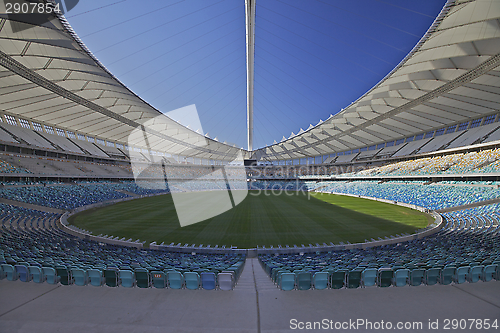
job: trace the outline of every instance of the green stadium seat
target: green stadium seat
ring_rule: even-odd
[[[350,288],[359,288],[361,284],[361,277],[362,271],[357,269],[355,270],[349,271],[347,275],[347,287]]]
[[[137,268],[134,270],[136,281],[136,283],[137,287],[142,288],[149,288],[151,283],[151,277],[148,269],[144,268]]]
[[[410,282],[411,286],[418,286],[425,282],[425,274],[426,270],[424,269],[419,268],[411,270],[410,275]]]
[[[105,284],[109,287],[117,287],[119,282],[118,275],[118,271],[115,269],[105,269],[104,272]]]
[[[331,288],[335,289],[339,289],[343,288],[346,284],[346,278],[347,272],[344,270],[337,270],[339,271],[334,271],[331,275],[330,282]]]
[[[195,290],[199,289],[200,285],[200,277],[198,273],[194,272],[186,272],[182,275],[184,275],[184,279],[185,287],[188,289]]]
[[[394,275],[394,271],[390,268],[380,268],[378,272],[378,283],[377,283],[379,287],[388,287],[392,285]]]
[[[431,268],[426,270],[425,281],[427,285],[433,285],[437,284],[440,280],[441,270],[440,268]]]
[[[302,272],[298,273],[296,278],[297,288],[299,290],[308,290],[310,289],[312,284],[311,281],[312,277],[310,272],[300,271]]]

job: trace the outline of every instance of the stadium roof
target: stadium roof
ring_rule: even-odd
[[[42,123],[100,138],[112,142],[141,146],[141,140],[134,142],[128,142],[129,135],[135,129],[157,117],[161,118],[160,124],[149,128],[153,135],[149,135],[149,148],[158,151],[167,151],[172,154],[208,159],[225,160],[232,160],[239,149],[216,141],[186,128],[158,111],[127,88],[98,61],[79,39],[63,16],[58,17],[40,25],[33,15],[8,16],[0,13],[0,65],[0,104],[3,112]]]
[[[355,149],[406,137],[492,113],[498,112],[500,99],[500,72],[497,68],[500,64],[500,1],[478,1],[458,0],[448,2],[422,39],[397,67],[374,87],[342,111],[302,133],[283,140],[279,143],[256,151],[254,156],[260,159],[278,160],[308,157]]]
[[[296,159],[360,148],[413,135],[497,112],[499,108],[500,72],[495,70],[500,63],[500,3],[496,1],[473,1],[457,0],[448,2],[431,27],[415,48],[395,69],[368,92],[339,113],[299,134],[272,145],[253,152],[253,158],[271,160]],[[85,46],[62,16],[40,25],[30,21],[29,15],[15,18],[0,13],[0,99],[2,112],[34,121],[101,138],[108,141],[141,146],[141,141],[127,142],[130,132],[162,114],[127,88],[100,63]],[[240,150],[185,128],[171,119],[166,119],[150,130],[151,138],[146,148],[199,158],[230,160]]]

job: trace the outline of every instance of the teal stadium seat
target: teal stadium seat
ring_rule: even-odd
[[[183,275],[179,272],[175,271],[171,271],[167,273],[167,277],[168,287],[172,289],[182,289],[184,284],[184,282]]]
[[[57,274],[56,270],[54,268],[50,267],[42,267],[42,271],[44,280],[48,282],[47,283],[51,284],[55,284],[59,283],[60,279],[60,278]]]
[[[73,268],[72,270],[71,268],[71,275],[73,279],[73,283],[78,286],[86,286],[88,283],[88,275],[86,270],[81,269],[77,268]]]
[[[482,277],[484,266],[480,265],[472,267],[471,267],[469,275],[469,282],[472,283],[478,282]]]
[[[321,290],[323,289],[327,289],[328,287],[329,272],[316,272],[313,277],[314,290],[315,289]]]
[[[362,286],[365,287],[376,286],[377,282],[377,278],[378,270],[375,268],[368,268],[364,270],[363,270],[361,278],[362,280]]]
[[[9,264],[2,264],[2,269],[8,281],[14,281],[18,279],[17,273],[16,272],[15,267]]]
[[[182,275],[184,275],[184,279],[185,287],[188,289],[195,290],[199,289],[200,285],[200,276],[195,272],[186,272]]]
[[[129,288],[131,288],[135,286],[135,275],[133,271],[129,270],[119,270],[118,274],[119,276],[119,284],[124,287]]]
[[[98,269],[90,269],[87,271],[88,275],[89,281],[92,286],[101,286],[103,285],[105,281],[102,270]]]
[[[34,266],[29,266],[28,269],[30,275],[33,282],[38,283],[43,283],[44,281],[44,277],[42,273],[42,269],[40,267]]]
[[[294,273],[283,273],[281,274],[280,283],[280,289],[286,291],[292,290],[295,289],[295,279],[296,277]]]
[[[455,278],[455,274],[456,268],[454,267],[444,267],[441,272],[441,276],[440,283],[443,285],[448,285],[452,283],[454,278]]]
[[[427,285],[433,285],[437,284],[440,280],[441,269],[439,268],[431,268],[426,271],[426,275],[425,280]]]
[[[485,266],[483,273],[482,279],[485,283],[486,282],[490,281],[495,278],[497,273],[498,267],[499,266],[495,264],[492,264]]]
[[[467,280],[470,268],[469,266],[461,266],[456,269],[454,282],[458,284],[461,284],[466,282]]]
[[[151,278],[153,287],[161,289],[166,288],[167,284],[166,281],[166,273],[161,271],[152,271],[151,274]]]
[[[402,287],[408,285],[410,274],[410,270],[408,269],[399,269],[394,272],[394,286],[398,287]]]

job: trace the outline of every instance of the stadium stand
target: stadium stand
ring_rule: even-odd
[[[366,287],[372,286],[385,287],[417,286],[423,284],[431,285],[439,283],[444,285],[454,283],[459,284],[467,281],[474,283],[480,280],[485,281],[500,280],[500,227],[498,221],[498,205],[491,205],[475,209],[444,214],[446,226],[439,232],[423,239],[360,250],[333,251],[326,253],[290,255],[259,255],[259,261],[271,279],[280,290],[310,289],[320,277],[327,279],[319,289],[333,288],[332,289]]]
[[[158,282],[152,283],[156,275],[176,273],[183,277],[180,288],[189,287],[185,282],[184,275],[199,274],[203,277],[201,287],[209,290],[218,287],[216,276],[223,272],[223,282],[230,275],[231,287],[237,282],[245,263],[245,257],[237,254],[184,254],[153,250],[140,250],[130,247],[116,246],[83,240],[62,231],[56,225],[59,215],[7,205],[0,204],[2,212],[0,216],[2,223],[0,243],[0,263],[3,272],[10,272],[6,279],[17,280],[22,272],[31,271],[26,277],[25,282],[29,282],[33,278],[38,282],[84,285],[90,284],[100,286],[104,284],[113,287],[117,286],[130,287],[137,286],[141,288],[159,287]],[[230,289],[227,283],[222,282],[222,289]],[[44,272],[41,279],[38,268]],[[95,282],[96,273],[99,281]],[[141,280],[144,274],[145,280]]]

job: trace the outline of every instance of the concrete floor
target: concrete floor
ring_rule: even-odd
[[[324,329],[311,330],[299,329],[299,323],[327,320],[329,325],[332,320],[332,331],[345,331],[349,321],[366,320],[371,322],[373,331],[385,331],[388,320],[395,326],[399,322],[422,322],[422,329],[416,328],[409,331],[428,332],[444,331],[444,319],[489,319],[492,323],[496,318],[500,326],[500,281],[446,286],[432,286],[326,290],[291,291],[285,292],[277,289],[263,270],[256,259],[248,259],[237,287],[232,291],[223,291],[154,289],[64,286],[6,281],[0,280],[0,332],[105,332],[110,333],[117,332],[160,332],[164,333],[177,332],[255,332],[328,331]],[[468,322],[466,332],[500,331],[500,329],[481,330],[469,329]],[[429,321],[438,322],[438,330],[429,329]],[[358,331],[372,331],[363,325],[358,327]],[[344,325],[344,329],[335,330],[335,324]]]

